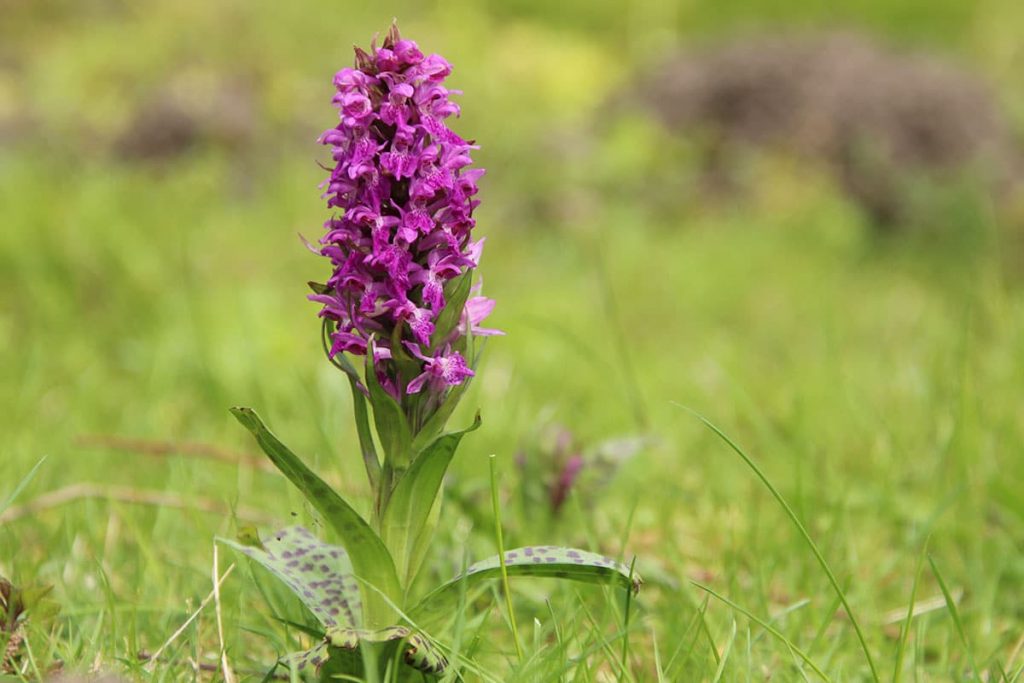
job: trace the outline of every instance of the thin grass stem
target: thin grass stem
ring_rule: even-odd
[[[902,628],[898,645],[892,682],[897,683],[901,680],[904,657],[910,631],[915,613],[917,591],[923,568],[924,559],[927,554],[928,539],[926,539],[917,563],[906,615]]]
[[[498,493],[496,465],[496,454],[489,455],[491,493],[493,510],[495,521],[495,529],[502,583],[510,625],[518,658],[521,662],[523,658],[523,652],[519,637],[515,615],[512,602],[505,557],[500,505]]]
[[[730,636],[723,651],[722,657],[716,670],[712,683],[717,683],[721,680],[724,673],[726,664],[728,660],[737,632],[737,625],[734,618],[731,623],[731,629]]]
[[[974,680],[982,680],[979,673],[970,645],[967,639],[959,613],[956,606],[956,602],[953,597],[936,565],[933,557],[929,555],[928,560],[934,575],[939,585],[945,599],[947,608],[950,613],[954,623],[955,628],[963,646],[970,666],[972,671]]]
[[[691,580],[691,584],[744,615],[749,619],[760,626],[787,646],[791,652],[798,656],[823,680],[829,682],[829,677],[814,662],[809,656],[794,644],[779,631],[766,622],[736,603],[721,595],[709,587]]]
[[[630,622],[630,613],[633,591],[627,588],[626,592],[624,612],[624,623],[623,630],[625,634],[622,647],[622,667],[625,672],[629,667],[629,639],[628,634]],[[629,582],[631,586],[633,583],[636,559],[635,555],[630,563]]]

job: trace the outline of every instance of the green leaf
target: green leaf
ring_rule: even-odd
[[[462,397],[470,386],[471,378],[466,378],[462,383],[450,389],[445,399],[414,437],[411,448],[414,457],[421,452],[442,433],[448,421]]]
[[[444,288],[445,305],[435,321],[435,330],[431,338],[431,350],[435,351],[448,339],[459,324],[471,289],[473,270],[467,270],[466,272],[446,282]]]
[[[397,568],[408,584],[419,568],[412,563],[414,547],[425,529],[431,510],[438,496],[445,473],[463,436],[479,427],[482,422],[478,413],[473,424],[465,430],[444,435],[436,440],[419,455],[398,482],[383,514],[382,532],[384,541],[395,557]]]
[[[329,659],[328,646],[327,641],[321,641],[308,650],[288,654],[281,658],[280,662],[294,672],[301,673],[312,671],[318,672],[321,667]]]
[[[353,410],[363,459],[371,489],[376,490],[379,483],[381,467],[369,426],[368,415],[365,392],[367,392],[356,369],[342,352],[330,357],[330,329],[331,321],[325,318],[322,325],[321,333],[324,352],[333,365],[344,372],[348,378],[353,396]]]
[[[325,641],[333,648],[352,651],[356,649],[362,644],[375,644],[400,643],[404,661],[407,665],[425,673],[435,674],[443,672],[448,666],[447,659],[422,635],[405,626],[393,626],[375,631],[348,629],[332,629],[326,634]]]
[[[292,628],[313,638],[322,638],[324,634],[324,628],[297,622],[281,617],[271,615],[274,620],[284,625]]]
[[[411,457],[411,433],[405,414],[398,402],[382,388],[377,377],[371,353],[367,354],[365,370],[366,384],[369,391],[369,399],[373,409],[373,415],[379,440],[384,451],[386,463],[396,469],[401,469],[408,465]]]
[[[406,577],[406,584],[407,596],[417,577],[424,568],[425,559],[430,549],[433,538],[439,523],[443,499],[443,495],[438,495],[430,509],[422,529],[414,540],[408,562],[408,571]]]
[[[608,557],[582,550],[552,546],[531,546],[505,551],[505,565],[508,577],[523,576],[558,578],[589,583],[613,584],[638,592],[643,580],[627,566]],[[467,590],[483,580],[501,577],[501,565],[499,556],[494,556],[469,566],[465,572],[431,592],[410,611],[410,615],[414,620],[421,616],[451,609],[464,585]]]
[[[368,411],[366,398],[360,389],[358,381],[350,376],[349,380],[353,399],[353,409],[361,451],[371,489],[376,490],[379,482],[381,467],[370,429]]]
[[[392,558],[380,538],[359,514],[271,433],[251,408],[235,407],[230,410],[237,420],[253,434],[257,442],[275,465],[304,495],[336,532],[349,555],[357,577],[371,586],[364,595],[364,621],[371,626],[385,625],[395,617],[394,610],[373,587],[392,600],[400,599],[401,590]]]
[[[362,624],[361,611],[362,607],[358,583],[353,574],[353,567],[347,552],[343,548],[323,543],[304,527],[294,526],[280,530],[259,546],[237,542],[222,538],[217,540],[253,559],[286,584],[325,627],[349,626],[354,627]]]

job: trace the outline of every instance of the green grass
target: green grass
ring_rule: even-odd
[[[408,32],[454,61],[464,112],[458,128],[481,143],[485,287],[500,302],[494,320],[509,336],[489,340],[484,365],[452,425],[468,425],[479,407],[484,427],[466,437],[454,464],[430,578],[442,581],[495,549],[488,454],[497,454],[505,547],[552,541],[636,560],[647,585],[627,608],[619,590],[510,579],[522,656],[517,655],[500,594],[441,638],[472,680],[810,680],[871,681],[868,650],[881,678],[894,671],[905,680],[1018,679],[1024,662],[1024,457],[1024,289],[1002,265],[1007,247],[996,233],[961,242],[955,234],[979,229],[969,216],[953,215],[937,236],[877,240],[826,180],[767,158],[750,170],[764,178],[755,197],[731,207],[683,206],[654,210],[630,193],[660,141],[641,124],[616,131],[621,139],[570,154],[552,150],[552,136],[588,122],[629,71],[667,44],[758,22],[828,23],[818,4],[795,2],[719,10],[707,4],[562,5],[516,1],[328,9],[303,1],[274,6],[157,2],[145,13],[116,3],[88,3],[50,24],[28,3],[0,35],[19,72],[0,72],[0,91],[38,123],[0,155],[0,501],[26,482],[6,515],[82,482],[122,495],[49,504],[0,525],[0,573],[19,584],[50,584],[61,613],[28,622],[29,671],[102,669],[155,680],[192,680],[190,660],[217,667],[220,647],[212,601],[146,672],[139,653],[155,653],[210,593],[214,535],[233,536],[241,524],[313,523],[315,515],[283,478],[251,466],[186,455],[154,455],[82,443],[95,435],[207,444],[257,457],[227,408],[251,404],[308,464],[364,506],[369,502],[346,379],[323,359],[314,305],[304,301],[306,280],[323,277],[324,267],[294,236],[316,236],[325,213],[318,198],[315,136],[330,120],[328,78],[349,52],[397,14]],[[161,167],[119,162],[103,146],[145,90],[177,76],[240,71],[257,73],[260,139],[245,151],[201,150]],[[651,439],[589,503],[571,497],[560,520],[518,520],[516,454],[544,423],[564,423],[586,444],[641,431]],[[997,82],[1012,110],[1022,86],[1011,26],[1022,15],[1014,3],[871,3],[854,18],[909,43],[950,47]],[[221,589],[227,657],[240,676],[256,680],[303,636],[272,616],[302,620],[293,602],[226,551],[219,566],[237,565]],[[747,464],[677,403],[693,408],[745,449]],[[920,571],[925,540],[933,572]]]

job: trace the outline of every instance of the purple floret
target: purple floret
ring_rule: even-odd
[[[474,374],[456,347],[462,336],[501,334],[478,325],[495,304],[480,295],[470,298],[450,329],[436,329],[446,303],[445,284],[478,266],[483,240],[471,241],[478,180],[484,171],[470,168],[475,145],[451,131],[444,120],[460,112],[449,96],[459,93],[442,86],[452,67],[439,54],[424,56],[415,42],[401,38],[393,26],[380,47],[372,46],[370,54],[356,47],[355,67],[342,69],[334,77],[339,124],[323,133],[319,142],[330,147],[335,164],[324,184],[326,204],[336,212],[326,223],[319,253],[331,260],[333,271],[326,285],[308,298],[322,305],[320,316],[330,321],[330,357],[343,353],[366,355],[373,339],[374,361],[382,384],[397,396],[421,392],[425,386],[440,391],[460,383]],[[404,383],[387,369],[394,341],[400,341],[421,364],[422,373]]]

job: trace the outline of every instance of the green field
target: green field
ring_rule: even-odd
[[[1010,120],[1024,131],[1024,6],[1010,0],[975,2],[869,1],[843,12],[812,2],[546,2],[326,3],[15,0],[0,12],[0,502],[44,459],[0,521],[0,574],[18,585],[50,585],[49,605],[28,621],[21,677],[44,680],[56,667],[152,680],[218,680],[221,644],[212,603],[153,662],[147,662],[210,594],[215,535],[233,537],[239,525],[316,524],[312,511],[282,477],[267,471],[228,407],[252,404],[305,460],[358,500],[367,501],[346,381],[322,356],[315,305],[305,301],[306,280],[325,278],[327,264],[305,250],[295,233],[316,239],[327,216],[317,189],[326,155],[315,138],[335,122],[330,77],[396,15],[405,34],[451,60],[463,111],[456,130],[482,145],[475,158],[484,169],[477,231],[488,239],[480,274],[498,306],[491,321],[508,335],[489,340],[483,365],[453,424],[467,424],[478,407],[485,425],[465,439],[453,468],[431,571],[439,580],[495,550],[487,455],[498,456],[507,546],[553,542],[635,560],[647,582],[629,610],[627,667],[623,667],[623,595],[611,589],[522,579],[512,585],[525,657],[517,658],[501,600],[481,599],[481,609],[442,639],[467,658],[466,681],[744,681],[816,679],[798,649],[834,681],[871,681],[871,669],[848,613],[793,518],[807,528],[854,613],[880,679],[1024,681],[1024,242],[994,214],[949,210],[933,231],[881,238],[824,174],[785,157],[757,155],[743,172],[757,180],[753,195],[724,205],[671,199],[689,177],[685,152],[642,116],[611,118],[607,102],[628,91],[630,76],[666,49],[757,26],[856,24],[902,44],[950,54],[995,84]],[[245,102],[245,140],[215,136],[160,162],[125,159],[114,143],[142,103],[165,87]],[[562,424],[585,446],[636,435],[645,443],[600,489],[576,491],[557,520],[523,505],[518,452],[537,454],[539,434]],[[271,588],[259,589],[241,558],[221,547],[220,570],[238,564],[222,587],[223,645],[239,678],[257,680],[303,637],[271,617],[296,608]],[[738,445],[791,507],[792,519],[749,465],[692,412],[705,416]],[[157,453],[168,442],[199,452]]]

